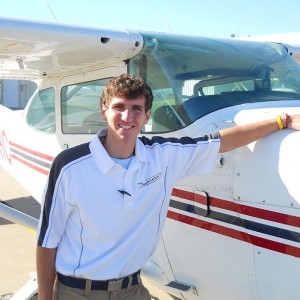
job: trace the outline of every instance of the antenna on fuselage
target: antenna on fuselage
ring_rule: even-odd
[[[44,0],[44,2],[45,2],[48,9],[52,15],[56,22],[57,22],[57,19],[49,5],[47,1],[48,0]]]
[[[157,13],[160,18],[164,24],[168,29],[170,33],[173,33],[173,30],[171,28],[160,13],[158,10]]]

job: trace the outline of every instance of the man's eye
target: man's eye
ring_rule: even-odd
[[[112,108],[119,111],[123,109],[123,107],[121,106],[115,106]]]

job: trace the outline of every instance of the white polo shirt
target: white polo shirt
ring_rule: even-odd
[[[112,160],[107,153],[99,139],[100,136],[106,135],[107,130],[99,132],[91,142],[68,149],[60,153],[54,160],[50,172],[44,198],[38,232],[38,245],[49,249],[57,247],[56,266],[57,271],[65,275],[101,280],[123,277],[133,273],[142,268],[155,249],[159,240],[168,209],[172,189],[176,182],[183,178],[207,173],[211,170],[216,158],[220,145],[219,139],[210,139],[206,136],[198,139],[184,138],[178,139],[172,138],[154,137],[150,139],[143,137],[137,139],[134,156],[127,170]]]

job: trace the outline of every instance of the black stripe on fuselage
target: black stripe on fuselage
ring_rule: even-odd
[[[51,163],[48,163],[44,161],[37,159],[30,155],[28,155],[18,150],[11,147],[11,152],[18,156],[23,158],[38,165],[45,167],[45,168],[50,169]]]
[[[205,218],[215,220],[223,222],[229,224],[247,229],[253,231],[265,234],[299,243],[300,241],[300,233],[293,231],[269,225],[263,224],[258,222],[252,221],[234,216],[223,213],[210,210],[208,216]],[[184,203],[171,199],[170,202],[170,207],[174,208],[197,215],[195,211],[195,206],[191,204]],[[196,210],[199,210],[198,206]],[[202,211],[205,212],[205,210]]]

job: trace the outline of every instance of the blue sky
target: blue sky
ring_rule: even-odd
[[[64,23],[96,27],[123,28],[152,31],[171,32],[182,34],[199,35],[229,38],[231,34],[242,37],[247,36],[300,31],[300,0],[279,1],[275,0],[195,0],[104,0],[0,0],[0,16],[47,21]]]

